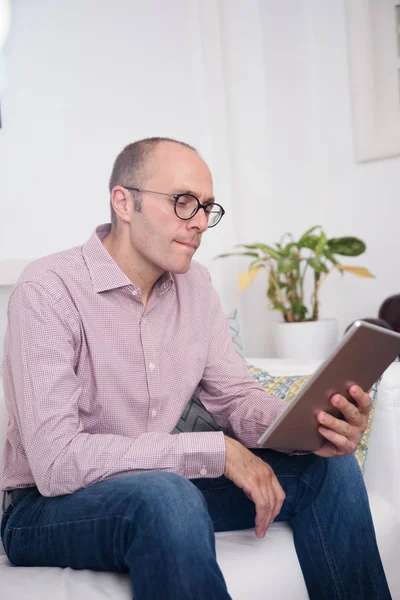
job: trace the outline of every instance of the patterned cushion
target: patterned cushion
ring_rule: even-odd
[[[237,309],[234,309],[227,317],[228,322],[231,335],[234,346],[237,353],[244,359],[245,357],[242,339],[241,340],[240,333],[238,311]]]
[[[376,399],[379,385],[381,381],[382,377],[381,376],[373,385],[371,390],[369,394],[371,399],[371,406],[368,421],[367,428],[363,435],[362,435],[358,445],[355,451],[355,455],[360,466],[362,472],[364,473],[365,464],[367,456],[368,450],[368,443],[371,431],[372,424],[375,412],[376,406]]]
[[[187,405],[185,410],[172,433],[195,432],[218,431],[222,429],[215,422],[210,414],[194,395]]]

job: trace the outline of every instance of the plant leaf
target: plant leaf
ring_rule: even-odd
[[[315,248],[316,255],[319,257],[322,255],[324,249],[325,249],[327,242],[327,238],[326,234],[322,231],[318,240],[318,242]]]
[[[314,250],[316,247],[318,243],[319,238],[317,236],[313,235],[309,235],[307,236],[303,236],[299,242],[298,244],[299,248],[308,248]]]
[[[307,313],[307,307],[303,305],[302,300],[301,298],[297,298],[294,304],[293,309],[295,314],[300,317],[300,321],[301,319],[302,321]]]
[[[249,264],[248,270],[250,270],[257,266],[261,267],[262,268],[266,268],[266,263],[265,259],[256,259]]]
[[[375,277],[367,268],[363,267],[354,266],[340,265],[335,265],[338,270],[342,271],[349,272],[359,277],[371,278],[375,278]]]
[[[258,266],[251,269],[245,272],[239,274],[239,289],[240,293],[242,291],[251,284],[254,278],[261,267],[262,266]]]
[[[260,243],[256,243],[254,244],[239,244],[236,246],[241,246],[251,250],[257,249],[274,258],[277,259],[280,257],[280,252],[269,246],[265,244]]]
[[[288,257],[292,255],[293,255],[292,248],[297,247],[297,243],[295,242],[289,242],[287,245],[282,248],[281,249],[281,256]]]
[[[219,258],[223,258],[233,256],[248,256],[252,257],[259,258],[259,254],[255,252],[245,251],[241,252],[236,252],[226,253],[220,254],[214,257],[215,259]]]
[[[283,239],[284,241],[285,237],[289,236],[292,241],[293,239],[293,234],[289,232],[285,232],[287,233],[283,234],[281,238],[279,243],[280,243],[281,246],[283,243]]]
[[[285,312],[287,309],[283,306],[278,304],[274,304],[273,307],[274,310],[279,310],[277,311]]]
[[[314,226],[307,230],[301,237],[299,241],[299,246],[302,245],[303,245],[304,240],[309,237],[318,237],[316,236],[311,236],[310,234],[317,229],[322,227],[319,225],[315,226]]]
[[[339,264],[335,257],[334,256],[330,251],[326,249],[326,250],[323,251],[324,256],[329,260],[335,265],[337,265]]]
[[[281,258],[280,260],[279,258],[277,265],[278,273],[288,273],[293,270],[297,269],[298,265],[298,261],[296,259],[292,258]]]
[[[366,250],[366,246],[364,242],[360,239],[355,237],[343,237],[341,238],[335,238],[329,239],[327,243],[329,251],[334,254],[338,254],[348,256],[357,256],[361,254]]]
[[[327,268],[325,264],[318,258],[317,257],[313,257],[309,259],[308,258],[307,262],[314,270],[317,274],[319,274],[323,272],[327,272]]]

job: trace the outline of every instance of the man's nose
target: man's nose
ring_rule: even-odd
[[[208,228],[208,218],[204,209],[200,208],[194,216],[188,221],[190,229],[191,228],[195,228],[202,232],[206,231]]]

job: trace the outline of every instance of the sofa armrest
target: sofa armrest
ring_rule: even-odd
[[[364,475],[367,488],[369,493],[382,496],[393,504],[398,512],[400,511],[400,362],[393,362],[385,372],[378,389],[375,413],[368,446],[368,453],[365,465],[365,471]]]

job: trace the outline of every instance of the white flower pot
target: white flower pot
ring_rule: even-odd
[[[304,360],[308,359],[323,360],[327,358],[336,346],[338,342],[338,323],[336,319],[322,319],[317,321],[293,323],[279,322],[274,323],[273,336],[275,347],[275,353],[277,358],[283,358]]]

